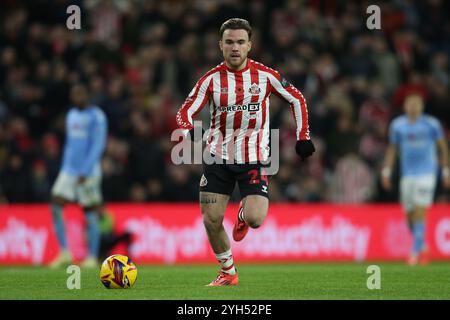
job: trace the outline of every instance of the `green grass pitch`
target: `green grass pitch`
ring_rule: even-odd
[[[240,281],[237,287],[204,287],[216,276],[217,266],[211,265],[157,266],[138,266],[138,278],[133,288],[125,290],[114,290],[104,288],[99,279],[97,269],[81,269],[81,289],[68,290],[66,284],[68,276],[65,269],[53,270],[43,267],[0,267],[0,299],[155,299],[159,300],[172,299],[180,300],[193,299],[211,299],[215,300],[230,299],[306,300],[341,299],[450,299],[450,262],[437,262],[425,267],[409,267],[400,263],[333,263],[311,264],[242,264],[238,266]],[[381,270],[381,289],[369,290],[367,286],[368,273],[366,268],[371,264],[378,264]]]

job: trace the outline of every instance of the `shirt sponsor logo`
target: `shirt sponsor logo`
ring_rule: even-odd
[[[218,109],[221,112],[228,112],[247,111],[252,112],[259,111],[260,109],[260,103],[250,103],[246,105],[241,105],[223,106],[219,106]]]

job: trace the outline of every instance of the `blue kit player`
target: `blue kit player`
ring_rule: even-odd
[[[400,161],[400,196],[402,205],[407,215],[409,227],[413,237],[413,246],[407,261],[408,265],[415,265],[419,263],[423,265],[428,264],[428,250],[425,240],[425,223],[426,211],[433,201],[438,175],[442,176],[442,183],[445,188],[450,188],[450,177],[448,147],[439,121],[434,117],[423,113],[425,103],[421,95],[411,94],[405,98],[404,105],[405,114],[394,119],[390,125],[389,142],[382,171],[382,186],[388,190],[392,190],[391,173],[398,154]]]
[[[88,257],[82,262],[81,267],[96,267],[100,241],[100,235],[98,217],[102,203],[101,184],[101,158],[105,148],[107,133],[107,120],[102,110],[98,107],[89,104],[89,96],[87,88],[83,85],[77,84],[71,88],[70,96],[73,106],[69,111],[66,117],[66,138],[62,165],[58,176],[51,190],[52,199],[51,208],[55,230],[60,248],[60,253],[50,265],[52,267],[58,267],[72,263],[72,258],[68,248],[63,219],[63,207],[68,202],[76,202],[83,208],[87,224]]]

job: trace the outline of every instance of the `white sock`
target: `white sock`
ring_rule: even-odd
[[[221,271],[224,273],[232,275],[236,274],[236,269],[235,269],[231,250],[230,248],[229,250],[223,253],[218,254],[214,254],[221,265]]]

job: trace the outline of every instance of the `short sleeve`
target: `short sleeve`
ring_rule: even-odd
[[[395,121],[393,122],[392,122],[389,128],[389,140],[390,144],[394,144],[396,145],[400,143],[400,134],[398,128],[397,122]]]

